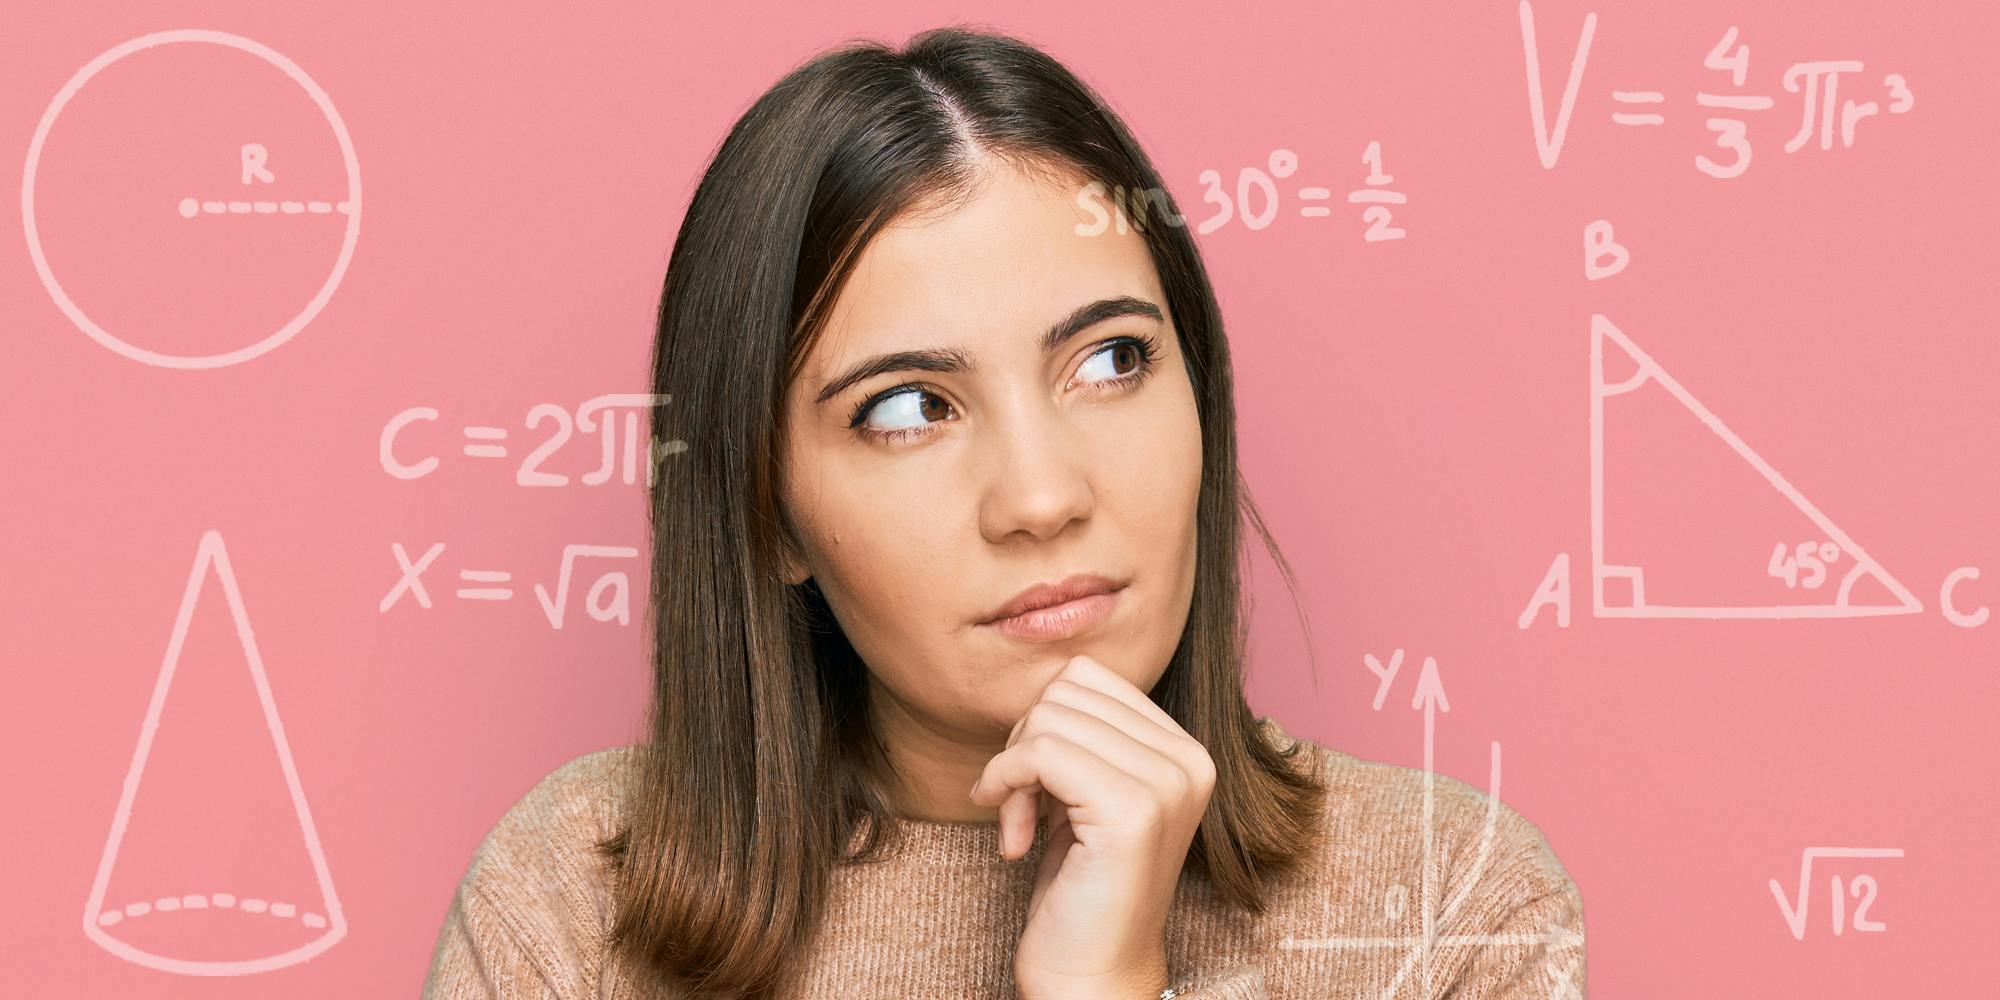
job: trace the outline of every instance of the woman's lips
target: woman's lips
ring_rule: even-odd
[[[1046,642],[1069,638],[1090,628],[1108,616],[1122,595],[1124,587],[1112,591],[1089,595],[1060,604],[1034,610],[1016,616],[985,623],[982,627],[995,629],[1006,635],[1023,641]]]

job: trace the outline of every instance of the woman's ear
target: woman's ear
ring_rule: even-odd
[[[779,542],[779,556],[782,578],[787,585],[798,585],[811,578],[810,567],[804,557],[789,517],[780,517],[781,527]]]
[[[788,542],[783,547],[781,558],[783,578],[788,585],[800,585],[812,576],[810,572]]]

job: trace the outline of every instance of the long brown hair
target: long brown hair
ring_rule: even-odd
[[[1144,236],[1177,329],[1198,407],[1203,447],[1194,596],[1182,636],[1151,697],[1211,752],[1218,781],[1183,868],[1233,905],[1261,913],[1268,880],[1295,868],[1316,836],[1323,789],[1300,759],[1263,739],[1243,693],[1244,616],[1240,520],[1248,517],[1295,593],[1291,572],[1238,477],[1231,365],[1215,294],[1185,225],[1152,219],[1145,206],[1175,212],[1163,182],[1121,121],[1089,87],[1038,48],[991,31],[958,25],[917,34],[902,51],[857,38],[798,67],[758,98],[722,141],[693,195],[674,244],[660,298],[652,370],[655,439],[686,442],[650,489],[651,592],[645,618],[654,670],[651,708],[618,833],[598,846],[618,871],[613,954],[646,981],[694,997],[762,997],[776,990],[822,914],[833,867],[882,855],[888,772],[866,714],[866,667],[844,637],[813,580],[792,586],[781,579],[780,548],[798,540],[779,503],[785,394],[861,248],[903,211],[972,193],[976,151],[1027,169],[1135,194],[1130,220]]]

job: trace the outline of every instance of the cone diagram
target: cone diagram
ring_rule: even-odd
[[[326,951],[344,937],[347,927],[262,658],[220,533],[210,529],[199,542],[84,910],[84,934],[112,954],[140,965],[183,975],[245,975],[288,967]]]

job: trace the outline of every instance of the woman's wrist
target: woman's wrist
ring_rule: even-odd
[[[1104,1000],[1111,997],[1120,1000],[1160,1000],[1163,994],[1173,997],[1178,991],[1169,992],[1171,988],[1164,957],[1129,974],[1105,979],[1050,982],[1033,976],[1025,977],[1016,975],[1019,1000]]]

